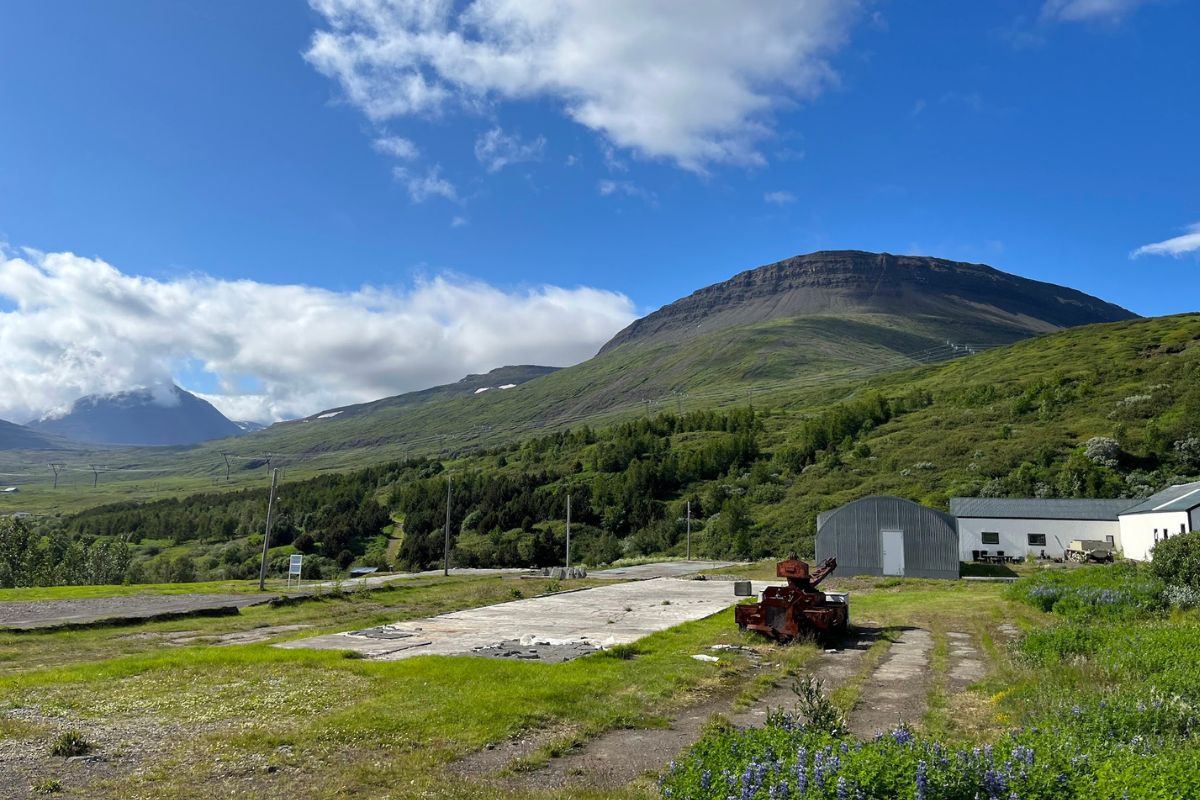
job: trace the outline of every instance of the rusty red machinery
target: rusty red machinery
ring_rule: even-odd
[[[770,586],[764,590],[760,602],[735,606],[735,621],[744,630],[751,630],[781,642],[788,642],[798,638],[810,637],[829,639],[843,634],[848,624],[849,610],[847,595],[821,592],[816,587],[836,569],[836,559],[829,558],[814,570],[794,555],[777,563],[777,576],[787,579],[787,586]]]

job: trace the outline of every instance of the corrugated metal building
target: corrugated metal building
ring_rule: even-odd
[[[839,575],[894,575],[911,577],[957,579],[959,575],[959,546],[954,517],[902,498],[887,496],[870,496],[819,515],[817,521],[816,556],[818,563],[829,557],[837,558]]]

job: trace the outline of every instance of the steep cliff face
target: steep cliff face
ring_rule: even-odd
[[[1078,325],[1136,318],[1132,312],[1073,289],[1011,275],[988,266],[920,256],[898,256],[857,251],[824,251],[799,256],[740,273],[728,280],[702,289],[630,324],[601,349],[601,354],[628,343],[676,341],[726,328],[788,318],[818,315],[884,314],[936,322],[944,330],[973,335],[973,344],[990,345]]]

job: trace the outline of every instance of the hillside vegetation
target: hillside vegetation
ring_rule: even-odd
[[[992,267],[933,258],[852,251],[822,251],[747,270],[665,306],[631,324],[607,343],[596,357],[562,370],[532,366],[508,366],[443,386],[323,412],[243,436],[183,448],[79,449],[54,455],[66,466],[53,490],[45,451],[0,451],[0,470],[22,485],[21,510],[76,510],[119,500],[145,500],[214,488],[225,490],[260,484],[264,465],[283,467],[293,479],[423,455],[443,458],[468,449],[503,446],[528,437],[584,424],[596,428],[648,414],[704,410],[740,404],[750,398],[773,405],[781,396],[808,404],[829,402],[833,392],[852,392],[862,379],[1073,326],[1134,318],[1132,312],[1075,290],[1007,274]],[[91,466],[105,465],[98,480]]]
[[[691,509],[694,556],[773,556],[793,548],[811,555],[816,513],[864,495],[890,493],[945,509],[952,495],[1104,497],[1138,497],[1200,473],[1200,314],[1076,328],[944,364],[881,377],[826,405],[786,393],[739,409],[649,415],[600,430],[583,426],[452,459],[417,458],[341,475],[285,484],[281,490],[277,563],[293,548],[338,561],[382,563],[390,515],[402,540],[396,555],[401,566],[426,567],[440,559],[448,475],[451,479],[452,562],[463,566],[560,564],[564,545],[566,495],[571,494],[575,560],[596,563],[649,554],[682,554],[686,548],[687,508]],[[265,511],[265,490],[98,508],[59,524],[85,540],[128,536],[144,558],[188,560],[170,579],[239,577],[252,566]]]

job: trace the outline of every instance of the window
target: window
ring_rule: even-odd
[[[1115,540],[1114,535],[1106,535],[1105,538],[1106,542],[1110,544],[1115,544]]]
[[[985,545],[999,545],[999,536],[998,532],[982,532],[981,537],[981,542]]]
[[[1187,532],[1186,527],[1184,523],[1180,523],[1180,533],[1182,534]]]
[[[1027,537],[1029,546],[1034,547],[1042,547],[1046,546],[1046,534],[1029,533]]]

